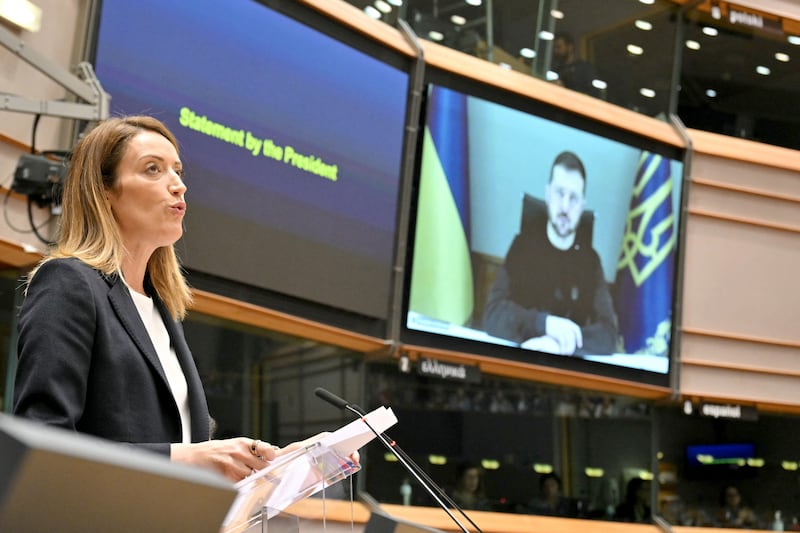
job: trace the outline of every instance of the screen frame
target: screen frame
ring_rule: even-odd
[[[544,367],[556,373],[578,374],[591,378],[612,379],[639,386],[671,387],[676,379],[679,344],[680,318],[685,237],[689,152],[686,148],[666,143],[623,128],[599,121],[588,116],[437,67],[429,67],[425,73],[425,95],[418,129],[423,132],[427,124],[429,87],[436,85],[566,126],[590,133],[640,149],[654,152],[682,163],[682,175],[674,177],[682,183],[678,203],[680,207],[677,229],[672,294],[672,316],[667,371],[663,373],[593,361],[577,357],[567,357],[541,352],[409,328],[407,324],[415,249],[416,229],[423,142],[422,135],[418,137],[414,159],[413,187],[408,228],[408,249],[405,260],[400,340],[403,344],[413,346],[415,350],[428,348],[467,360],[501,362],[508,361],[510,366],[529,365],[533,368]]]
[[[387,283],[387,304],[383,316],[373,316],[328,303],[282,292],[278,289],[258,286],[245,282],[194,269],[191,264],[183,264],[187,279],[192,287],[313,321],[386,340],[396,306],[393,288],[397,275],[397,239],[399,223],[402,219],[402,194],[407,168],[410,164],[406,155],[409,149],[409,126],[416,123],[416,118],[410,115],[411,82],[417,58],[401,47],[380,35],[370,35],[353,26],[344,24],[325,10],[306,3],[289,0],[249,0],[254,3],[293,20],[379,62],[394,68],[406,75],[408,81],[405,90],[405,115],[401,142],[399,148],[396,188],[393,201],[395,208],[392,237],[390,261],[384,265]],[[96,62],[101,19],[103,11],[104,0],[99,0],[92,5],[87,27],[84,59],[93,64]],[[85,127],[85,123],[76,128],[76,134]],[[180,254],[181,241],[177,241],[176,248]]]

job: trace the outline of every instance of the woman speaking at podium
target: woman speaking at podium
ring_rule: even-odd
[[[63,213],[56,247],[30,274],[19,319],[18,361],[13,408],[16,415],[165,454],[177,461],[214,469],[236,482],[282,453],[270,444],[244,437],[210,441],[210,419],[204,391],[193,359],[180,326],[192,297],[174,250],[174,243],[182,236],[186,187],[176,139],[160,121],[145,115],[104,120],[76,144],[63,192]]]

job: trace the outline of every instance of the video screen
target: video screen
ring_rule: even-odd
[[[165,122],[179,140],[188,189],[185,235],[176,247],[185,268],[372,318],[385,319],[388,315],[408,83],[406,59],[383,49],[360,35],[351,35],[313,11],[292,1],[269,1],[274,9],[256,1],[102,0],[94,62],[101,85],[111,96],[112,115],[150,114]]]
[[[603,368],[632,369],[625,377],[665,384],[670,362],[683,169],[681,151],[542,105],[507,96],[499,104],[489,89],[461,89],[431,82],[428,89],[423,130],[420,134],[418,181],[406,303],[405,340],[577,370],[604,373]],[[446,338],[470,341],[455,345]]]
[[[741,477],[749,477],[758,473],[760,466],[764,464],[762,459],[758,458],[755,444],[750,442],[737,442],[739,443],[696,444],[686,445],[686,461],[684,475],[690,479],[707,479],[712,478],[735,479]]]

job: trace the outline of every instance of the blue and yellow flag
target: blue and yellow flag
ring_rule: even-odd
[[[467,103],[465,95],[440,87],[432,87],[428,104],[428,119],[424,134],[420,174],[419,194],[409,310],[459,326],[467,324],[473,312],[473,281],[469,245],[469,185],[468,172]]]
[[[624,342],[625,352],[667,356],[670,340],[675,258],[676,232],[672,201],[673,181],[669,159],[643,150],[638,164],[618,267],[617,286],[617,301],[620,329]]]

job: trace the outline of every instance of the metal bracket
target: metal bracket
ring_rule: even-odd
[[[0,25],[0,44],[18,56],[23,60],[87,103],[70,102],[61,100],[39,100],[4,93],[0,94],[0,110],[35,114],[81,120],[101,120],[108,117],[110,96],[103,90],[90,62],[78,63],[79,77],[35,51],[27,47],[25,43],[6,28]]]

